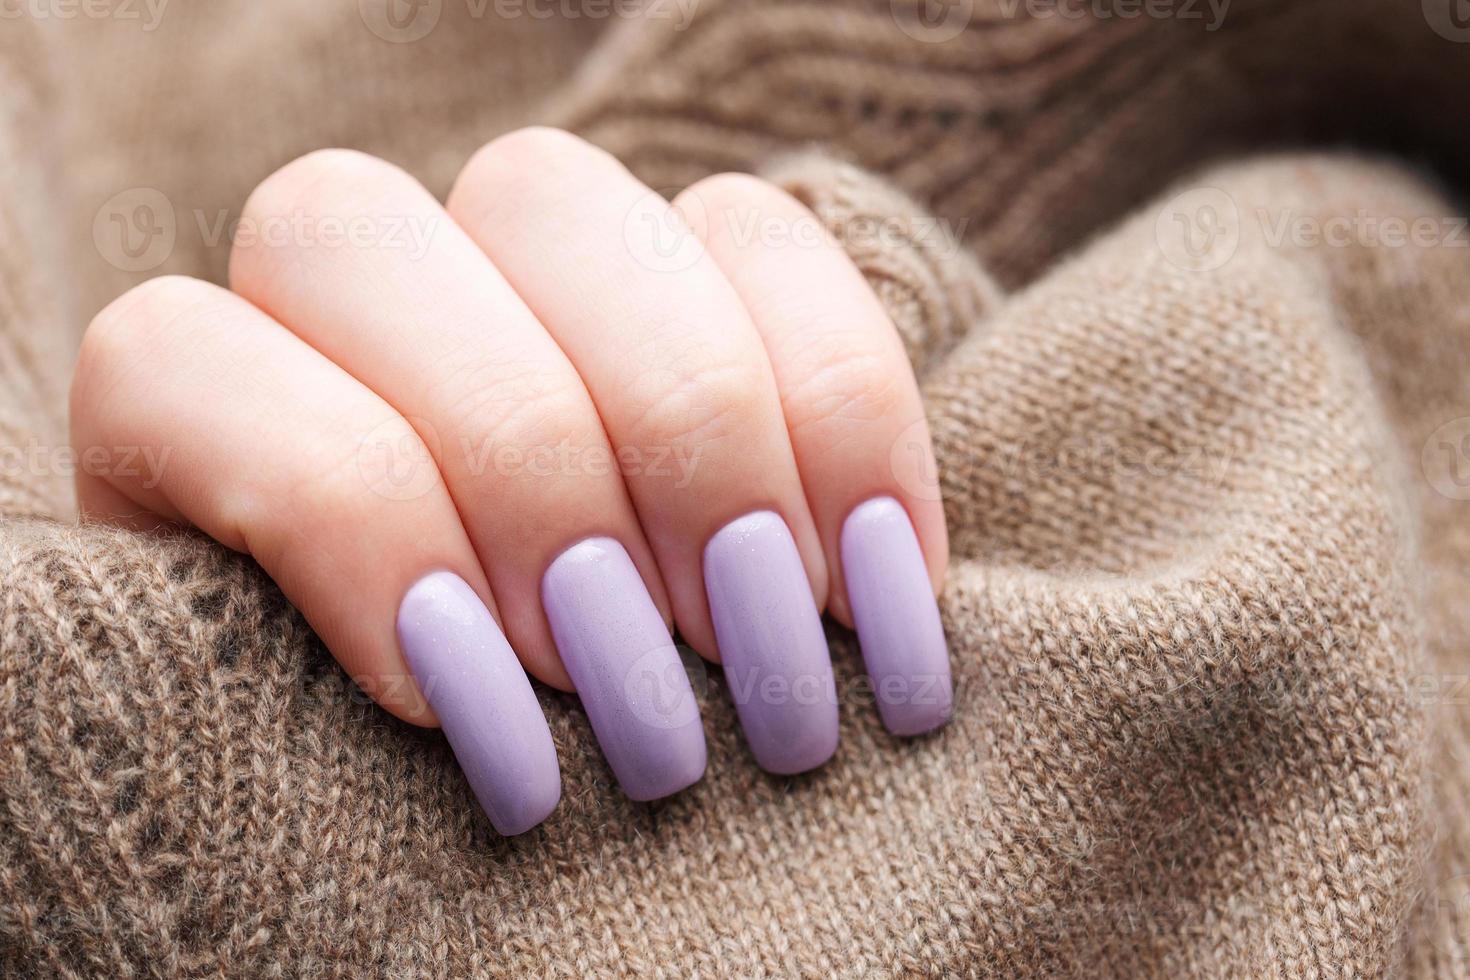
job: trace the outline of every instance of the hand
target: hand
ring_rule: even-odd
[[[899,735],[938,727],[950,713],[950,670],[934,597],[947,565],[942,507],[921,489],[934,464],[916,384],[896,333],[861,275],[810,212],[788,195],[752,177],[725,174],[699,182],[669,205],[605,153],[564,132],[529,128],[492,141],[463,170],[445,208],[400,169],[352,151],[315,152],[272,175],[249,198],[231,256],[230,291],[179,276],[148,281],[107,307],[87,330],[71,393],[74,448],[151,447],[158,472],[82,473],[77,488],[83,516],[148,530],[185,524],[257,559],[361,687],[392,713],[417,724],[441,723],[480,801],[501,833],[519,833],[544,820],[560,796],[556,751],[525,671],[554,687],[577,691],[621,787],[636,800],[662,797],[698,781],[706,764],[703,729],[668,624],[705,658],[722,661],[751,752],[766,770],[792,774],[823,764],[837,746],[837,701],[819,611],[856,627],[884,722]]]

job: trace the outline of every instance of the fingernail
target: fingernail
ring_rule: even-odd
[[[933,589],[915,531],[904,508],[893,498],[881,497],[862,503],[846,519],[841,534],[841,552],[846,588],[864,659],[884,724],[894,735],[909,736],[928,732],[948,722],[952,709],[952,686],[947,645]]]
[[[706,590],[724,670],[747,740],[760,767],[775,773],[794,774],[820,766],[834,754],[838,736],[838,711],[829,651],[799,552],[785,521],[772,512],[757,512],[735,520],[716,533],[705,548],[703,563]]]
[[[442,728],[475,794],[497,831],[508,836],[525,832],[542,822],[558,804],[561,786],[557,756],[545,717],[522,666],[487,609],[471,588],[454,573],[436,571],[419,580],[404,596],[397,618],[397,631],[402,651],[417,682],[441,722]]]
[[[687,675],[666,626],[625,549],[616,540],[593,537],[566,550],[551,564],[542,579],[542,598],[555,641],[604,754],[625,793],[634,800],[655,800],[686,788],[701,779],[706,765],[706,743],[699,712]]]

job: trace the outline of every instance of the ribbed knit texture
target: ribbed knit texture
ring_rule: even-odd
[[[1461,977],[1470,974],[1470,277],[1470,241],[1451,191],[1470,173],[1470,132],[1455,113],[1470,85],[1470,47],[1434,31],[1419,4],[1392,0],[1234,0],[1218,32],[1199,19],[1033,16],[1000,0],[976,0],[968,27],[943,44],[911,37],[904,2],[700,0],[693,19],[498,18],[449,0],[426,39],[390,44],[366,28],[357,3],[172,2],[154,32],[119,20],[0,20],[0,793],[0,976],[526,976]],[[530,120],[575,127],[666,192],[719,169],[760,170],[811,204],[848,248],[890,311],[920,374],[938,451],[954,560],[941,604],[958,686],[955,722],[934,738],[892,740],[861,698],[854,638],[829,628],[844,704],[839,755],[813,776],[778,780],[753,766],[716,669],[697,677],[711,758],[704,782],[662,805],[634,805],[618,792],[574,698],[542,691],[565,777],[563,803],[541,830],[507,841],[488,827],[440,734],[401,725],[356,692],[299,617],[250,561],[189,534],[160,539],[75,524],[61,455],[69,362],[88,317],[121,289],[159,271],[222,278],[229,242],[205,233],[275,167],[318,145],[353,145],[401,163],[441,194],[475,145]],[[156,269],[126,273],[93,221],[110,199],[154,188],[173,208],[177,242]],[[1381,221],[1431,220],[1435,233],[1396,245],[1383,239]],[[1328,245],[1299,230],[1347,228]]]

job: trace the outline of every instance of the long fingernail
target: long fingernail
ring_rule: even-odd
[[[593,538],[570,547],[551,564],[542,580],[542,599],[558,649],[578,693],[603,752],[625,793],[634,800],[654,800],[684,789],[701,779],[706,765],[706,745],[701,720],[688,677],[668,631],[626,549],[610,538]]]
[[[862,503],[846,519],[841,534],[841,551],[846,588],[864,658],[884,724],[894,735],[911,736],[932,730],[948,722],[952,709],[952,692],[948,650],[935,596],[915,531],[905,509],[893,498],[881,497]]]
[[[541,823],[558,804],[561,784],[556,752],[543,712],[516,655],[481,600],[461,578],[450,572],[435,572],[419,580],[404,596],[397,618],[397,631],[402,651],[417,682],[441,722],[442,728],[479,802],[498,831],[506,836],[522,833]]]
[[[748,742],[758,763],[768,771],[783,774],[800,773],[825,763],[835,751],[838,735],[838,712],[829,651],[800,555],[786,523],[773,512],[756,512],[731,522],[712,537],[704,552],[703,565],[706,589],[724,670]]]

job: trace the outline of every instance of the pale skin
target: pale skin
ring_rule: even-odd
[[[363,154],[329,149],[296,160],[265,180],[248,199],[241,226],[310,228],[322,218],[384,233],[346,242],[300,231],[236,242],[227,289],[182,277],[155,278],[124,295],[96,316],[84,339],[70,400],[73,446],[169,450],[160,472],[81,472],[76,489],[84,518],[147,530],[187,525],[257,559],[361,687],[391,713],[418,725],[436,722],[404,663],[393,621],[404,592],[431,569],[454,571],[485,601],[530,676],[570,691],[537,590],[544,571],[567,546],[596,534],[622,543],[665,619],[701,656],[719,661],[699,560],[708,539],[734,517],[765,509],[783,516],[795,539],[818,607],[851,626],[838,545],[844,520],[863,500],[890,495],[908,510],[936,593],[947,566],[947,539],[940,501],[910,491],[931,478],[932,449],[894,454],[924,420],[917,385],[894,327],[852,261],[799,201],[755,177],[725,173],[696,183],[672,202],[698,243],[685,259],[664,253],[656,236],[681,227],[667,205],[610,155],[565,132],[533,127],[494,140],[471,158],[444,206],[402,170]],[[385,446],[424,465],[407,489],[375,481],[372,448]],[[432,230],[421,251],[387,239],[403,226]]]

